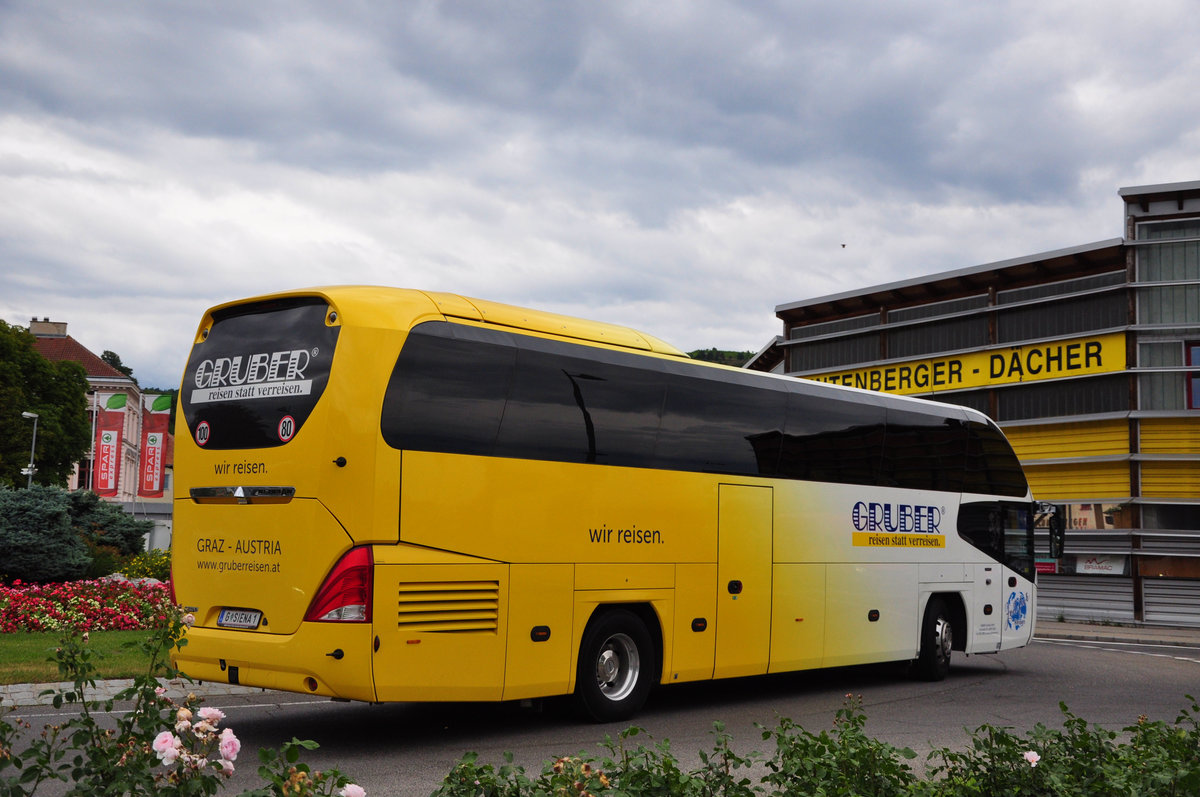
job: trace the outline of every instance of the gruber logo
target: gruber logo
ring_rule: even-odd
[[[304,396],[312,394],[312,379],[305,377],[305,370],[319,351],[314,348],[263,352],[204,360],[197,365],[193,377],[195,387],[190,396],[191,403],[208,403],[254,399]]]
[[[309,351],[304,349],[270,352],[261,352],[248,355],[204,360],[197,366],[194,379],[197,388],[250,385],[269,382],[286,382],[302,379],[310,359]]]
[[[856,531],[896,533],[939,533],[943,510],[937,506],[883,503],[868,503],[859,501],[852,508],[852,522]]]

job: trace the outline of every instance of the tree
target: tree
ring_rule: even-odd
[[[93,545],[113,548],[123,555],[131,555],[145,550],[144,537],[153,530],[153,522],[146,520],[138,520],[115,504],[101,500],[96,493],[84,489],[71,492],[62,492],[61,496],[68,506],[70,523],[80,538]]]
[[[37,469],[34,481],[45,485],[64,484],[74,465],[89,448],[91,431],[86,394],[88,387],[85,370],[79,364],[68,362],[51,363],[34,350],[34,337],[23,328],[0,321],[0,485],[24,486],[28,480],[20,472],[29,462],[33,430],[33,421],[22,417],[23,412],[38,413],[35,461]]]
[[[712,348],[688,352],[689,358],[737,367],[742,367],[755,353],[751,351],[731,351]]]
[[[119,355],[111,350],[104,350],[101,356],[102,360],[131,379],[137,385],[137,379],[133,375],[133,369],[123,364]]]
[[[31,490],[13,490],[0,487],[0,579],[45,582],[72,580],[83,576],[91,562],[86,546],[71,523],[70,508],[63,491],[36,487]]]

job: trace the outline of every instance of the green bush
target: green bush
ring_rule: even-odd
[[[87,579],[95,579],[110,575],[122,569],[123,558],[118,550],[114,547],[103,545],[99,545],[89,540],[84,540],[91,561],[85,574]]]
[[[711,753],[700,752],[700,767],[684,771],[665,740],[652,747],[630,741],[644,732],[634,727],[603,743],[609,754],[598,761],[582,754],[548,762],[540,776],[531,776],[505,753],[505,765],[480,764],[477,753],[468,753],[449,773],[433,797],[537,797],[562,794],[586,794],[628,797],[801,797],[992,797],[996,795],[1038,797],[1200,795],[1200,708],[1192,696],[1173,724],[1141,718],[1121,734],[1088,724],[1061,706],[1065,718],[1061,731],[1038,725],[1027,735],[988,725],[975,729],[966,751],[938,749],[929,754],[926,777],[918,777],[906,762],[916,754],[867,737],[861,699],[848,696],[830,731],[811,733],[784,717],[773,730],[763,729],[763,740],[774,739],[777,748],[772,756],[734,753],[721,723],[714,723],[715,745]],[[756,781],[747,774],[757,767],[768,772]]]
[[[145,550],[144,537],[153,530],[153,521],[138,520],[122,510],[120,506],[102,500],[96,493],[85,490],[71,492],[60,490],[67,502],[72,524],[83,539],[96,545],[112,547],[125,557]]]
[[[153,528],[153,522],[133,518],[116,505],[101,500],[95,493],[88,491],[67,491],[61,488],[36,485],[29,489],[0,488],[0,579],[34,582],[69,581],[86,576],[97,577],[116,572],[127,557],[144,551],[144,538]]]
[[[166,582],[170,576],[171,558],[168,550],[154,549],[137,554],[126,561],[122,567],[121,572],[130,579],[151,578]]]
[[[69,509],[62,490],[35,486],[31,489],[0,489],[0,578],[30,582],[72,581],[84,576],[91,562],[87,549],[71,525]]]
[[[776,755],[766,763],[770,773],[762,780],[777,787],[773,794],[799,797],[812,794],[835,795],[896,795],[909,793],[917,779],[911,768],[903,761],[915,758],[917,753],[908,748],[899,749],[867,736],[864,730],[866,719],[860,698],[847,694],[844,706],[836,712],[833,730],[813,734],[786,718],[781,719],[774,730],[762,732],[764,740],[774,738],[776,745]]]

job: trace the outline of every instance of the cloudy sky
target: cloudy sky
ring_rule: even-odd
[[[635,326],[684,348],[758,349],[781,330],[776,304],[1117,237],[1122,233],[1118,187],[1200,179],[1200,19],[1192,2],[987,2],[767,2],[173,2],[0,0],[0,319],[24,326],[33,315],[69,322],[69,332],[93,351],[116,350],[145,387],[177,384],[196,323],[211,304],[273,290],[336,283],[366,283],[441,290]]]

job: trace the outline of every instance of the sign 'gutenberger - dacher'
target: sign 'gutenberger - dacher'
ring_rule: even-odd
[[[959,355],[893,363],[865,368],[805,376],[813,380],[896,394],[915,394],[1122,371],[1126,365],[1126,344],[1123,332],[1099,336],[993,349]]]

